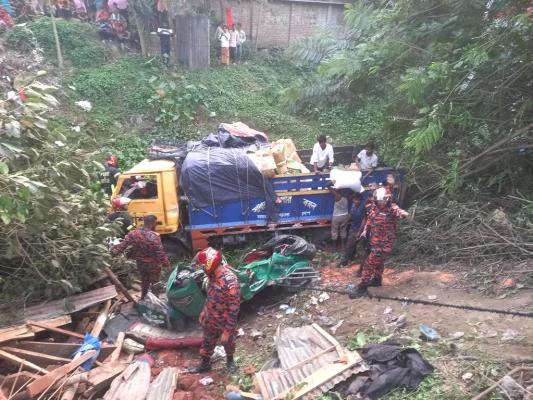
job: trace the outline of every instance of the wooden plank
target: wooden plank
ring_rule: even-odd
[[[117,337],[117,339],[115,343],[116,347],[111,356],[110,362],[114,362],[119,360],[122,348],[125,338],[125,332],[120,332]]]
[[[111,281],[122,294],[131,302],[135,302],[134,298],[131,295],[119,280],[109,267],[105,267],[104,270],[109,277]]]
[[[17,373],[6,376],[2,383],[2,387],[9,390],[12,388],[16,391],[23,386],[29,382],[40,376],[33,372],[26,371],[22,371]]]
[[[3,350],[0,350],[0,358],[1,358],[17,366],[20,366],[21,364],[26,367],[43,374],[47,374],[49,372],[48,371],[36,365],[21,358],[11,354]]]
[[[349,353],[346,355],[347,361],[346,363],[336,363],[328,364],[318,370],[314,373],[303,380],[304,386],[300,388],[294,387],[287,390],[273,397],[273,400],[282,400],[287,397],[296,400],[301,398],[332,379],[338,375],[343,373],[347,370],[354,367],[358,363],[362,361],[361,357],[356,353]]]
[[[69,343],[33,342],[35,341],[25,341],[17,343],[14,347],[21,349],[47,354],[53,355],[57,357],[70,358],[75,351],[81,346],[81,344]],[[111,353],[116,349],[115,345],[102,344],[98,358],[99,361],[103,361],[108,358]]]
[[[34,334],[43,331],[43,329],[35,327],[31,327],[25,324],[26,325],[20,325],[0,330],[0,343],[15,340],[30,339],[34,337]],[[66,325],[71,323],[73,321],[69,315],[66,315],[44,321],[47,325],[54,326],[54,327]]]
[[[312,326],[334,346],[338,353],[340,358],[342,358],[345,354],[345,353],[342,347],[335,338],[334,338],[327,332],[317,324],[313,322]]]
[[[104,308],[101,312],[90,334],[94,337],[99,337],[100,334],[107,320],[108,315],[110,307],[111,307],[111,300],[107,300],[106,304]]]
[[[50,365],[62,365],[71,361],[69,358],[58,357],[51,355],[36,352],[10,347],[5,346],[0,348],[2,350],[19,357],[36,365],[43,367]]]
[[[100,313],[96,311],[94,312],[89,311],[85,312],[81,311],[73,314],[72,313],[72,317],[77,318],[81,318],[82,320],[86,318],[95,318],[99,316],[100,314]]]
[[[270,400],[269,393],[264,382],[263,378],[260,373],[254,375],[254,379],[253,380],[255,388],[259,387],[260,392],[265,400]]]
[[[104,364],[100,367],[93,369],[87,373],[89,383],[92,387],[85,392],[84,397],[89,398],[93,395],[109,387],[113,380],[125,370],[128,365],[124,363],[114,362]]]
[[[79,321],[74,330],[74,332],[81,334],[85,334],[88,330],[88,328],[93,317],[86,317]],[[100,305],[96,305],[89,308],[89,312],[93,312],[97,315],[95,316],[98,317],[100,313],[99,314]],[[67,339],[67,343],[75,343],[79,340],[78,339],[74,337],[70,337]]]
[[[316,354],[294,365],[287,369],[288,371],[293,370],[299,368],[304,365],[336,349],[336,346],[332,346],[328,348],[327,348]]]
[[[91,350],[86,353],[77,359],[70,362],[70,363],[60,367],[44,376],[39,378],[32,383],[28,385],[24,392],[28,394],[30,398],[39,394],[46,390],[53,385],[56,381],[60,379],[67,374],[73,371],[86,361],[92,357],[93,357],[96,352],[97,351]]]
[[[82,340],[85,339],[85,335],[76,333],[74,332],[55,327],[50,326],[44,323],[42,323],[34,321],[27,321],[28,325],[33,326],[47,330],[57,333],[75,337],[82,339]]]
[[[64,315],[70,314],[90,307],[103,302],[117,296],[117,291],[113,285],[72,296],[66,299],[53,301],[28,308],[25,313],[24,318],[35,321],[41,321],[47,319],[55,318]],[[67,300],[70,306],[68,311],[64,309],[64,302]]]

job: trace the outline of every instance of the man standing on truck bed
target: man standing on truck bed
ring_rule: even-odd
[[[332,168],[334,160],[334,152],[332,146],[325,141],[327,141],[326,137],[323,135],[318,137],[318,143],[314,144],[313,151],[310,162],[312,167],[314,168],[314,172],[317,173],[323,171],[327,166],[330,170]]]
[[[373,144],[367,144],[364,150],[359,153],[356,158],[355,161],[361,171],[367,171],[365,175],[361,177],[361,182],[374,171],[378,164],[378,157],[374,152],[374,148]]]
[[[117,255],[124,252],[127,248],[131,246],[131,252],[137,263],[137,267],[141,275],[141,286],[142,290],[141,299],[145,297],[150,287],[159,282],[160,278],[160,274],[163,266],[170,266],[169,261],[163,249],[160,236],[155,230],[157,223],[157,216],[149,215],[144,218],[144,227],[130,231],[121,243],[112,249],[112,255]]]
[[[210,247],[201,251],[196,258],[196,266],[205,272],[209,280],[205,305],[199,319],[203,327],[203,342],[200,352],[202,358],[200,366],[187,371],[192,374],[211,372],[211,358],[219,339],[226,352],[227,358],[227,370],[232,373],[237,369],[233,358],[236,346],[237,331],[237,318],[240,308],[241,290],[238,278],[222,261],[222,254],[217,250]]]

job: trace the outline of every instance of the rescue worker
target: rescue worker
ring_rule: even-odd
[[[395,229],[396,223],[399,218],[406,218],[410,215],[408,212],[391,203],[391,193],[387,188],[381,187],[374,192],[375,201],[375,205],[371,210],[367,219],[366,227],[370,229],[370,241],[371,251],[363,267],[362,280],[356,290],[348,296],[353,299],[369,295],[368,290],[368,286],[381,286],[385,259],[386,254],[390,252],[395,238]],[[366,228],[361,236],[365,236],[369,233]]]
[[[117,183],[120,172],[118,168],[118,162],[116,157],[113,154],[106,162],[107,166],[104,171],[99,172],[99,178],[101,186],[105,193],[111,196],[114,190]]]
[[[160,281],[160,274],[163,266],[171,266],[163,248],[159,233],[155,232],[157,221],[157,216],[149,215],[144,218],[144,228],[131,230],[120,244],[116,246],[112,249],[112,255],[117,255],[124,252],[127,248],[131,246],[131,252],[137,263],[137,267],[141,275],[141,289],[142,287],[141,300],[145,297],[151,287]]]
[[[354,193],[352,197],[352,208],[350,212],[351,220],[350,228],[346,245],[342,260],[341,261],[338,266],[340,268],[348,266],[355,256],[357,252],[357,248],[360,241],[360,237],[364,227],[363,222],[364,222],[366,213],[365,206],[362,202],[362,197],[361,193]],[[358,271],[361,272],[361,267]]]
[[[120,197],[112,200],[112,204],[114,211],[107,216],[107,220],[111,222],[117,220],[122,223],[124,236],[128,234],[128,233],[134,226],[133,220],[128,212],[127,212],[129,204],[131,201],[131,199],[126,197]]]
[[[201,251],[196,258],[196,265],[203,270],[209,279],[205,304],[199,319],[203,327],[203,342],[200,352],[202,359],[199,366],[188,371],[193,374],[211,372],[211,358],[218,341],[223,345],[227,356],[227,370],[232,373],[237,370],[234,360],[237,334],[237,317],[240,309],[241,289],[237,276],[222,262],[222,254],[217,250],[210,247]]]

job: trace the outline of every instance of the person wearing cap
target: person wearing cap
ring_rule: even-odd
[[[197,268],[202,269],[208,277],[207,293],[204,308],[198,319],[203,327],[203,342],[200,352],[202,359],[199,366],[189,370],[190,374],[206,373],[211,371],[211,359],[218,341],[223,345],[227,356],[227,370],[232,373],[237,369],[234,361],[237,333],[237,319],[240,308],[241,292],[239,280],[227,264],[223,264],[222,254],[216,249],[210,247],[201,251],[196,258]]]
[[[141,300],[145,297],[151,287],[159,282],[161,271],[164,266],[170,266],[169,260],[164,252],[160,236],[155,230],[157,225],[157,217],[153,215],[144,216],[144,226],[139,229],[134,229],[130,231],[121,243],[112,249],[112,255],[117,255],[124,252],[127,248],[131,246],[131,253],[136,260],[137,266],[141,276]]]
[[[375,203],[370,212],[367,219],[365,228],[361,235],[363,237],[368,235],[368,227],[370,230],[370,241],[371,251],[365,262],[363,267],[362,280],[354,292],[349,295],[352,299],[370,295],[367,287],[374,286],[381,286],[385,259],[386,254],[390,252],[395,238],[395,228],[397,220],[401,218],[407,218],[409,213],[391,202],[391,193],[387,188],[381,187],[374,191]]]
[[[117,183],[120,172],[118,168],[118,160],[113,154],[106,162],[107,165],[104,171],[101,171],[99,174],[100,185],[104,192],[110,196],[112,195],[114,190]]]
[[[112,200],[112,204],[114,211],[107,216],[107,220],[111,222],[117,221],[121,222],[123,229],[124,235],[127,235],[131,229],[135,226],[131,217],[129,213],[127,212],[129,204],[131,201],[131,199],[126,197],[120,197]]]

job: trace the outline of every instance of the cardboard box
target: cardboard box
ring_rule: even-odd
[[[276,168],[277,166],[274,160],[273,156],[258,157],[257,155],[253,153],[252,153],[247,154],[247,155],[253,163],[254,163],[261,173],[266,176],[265,173],[266,171],[273,171],[274,176],[275,174]]]
[[[296,161],[300,163],[302,163],[302,162],[297,153],[295,152],[291,154],[288,157],[288,159]]]
[[[356,163],[351,163],[349,167],[349,170],[352,171],[358,171],[359,169]]]
[[[271,155],[273,156],[276,163],[277,164],[284,162],[286,159],[286,158],[283,152],[284,150],[283,146],[277,145],[271,148]]]
[[[288,172],[287,162],[286,161],[282,161],[284,162],[277,163],[277,166],[276,171],[278,175],[285,174],[289,173]]]

